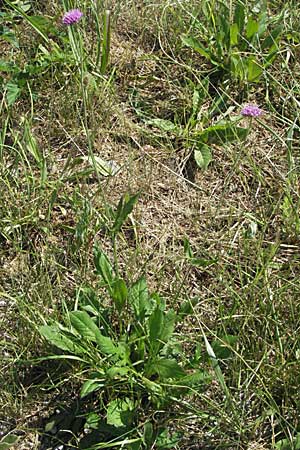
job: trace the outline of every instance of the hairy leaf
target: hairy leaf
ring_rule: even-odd
[[[57,325],[47,326],[49,325],[45,325],[38,328],[41,335],[45,338],[53,345],[65,351],[78,355],[85,353],[85,349],[76,343],[76,339],[74,335],[74,340],[73,340],[65,335],[60,329]]]
[[[162,330],[160,334],[160,340],[166,343],[168,342],[168,341],[171,337],[174,331],[175,324],[176,320],[176,315],[175,311],[171,309],[166,313],[164,317],[164,321]]]
[[[72,325],[75,329],[81,336],[89,341],[98,342],[98,339],[102,337],[99,329],[95,323],[88,314],[87,312],[83,311],[72,311],[70,314],[70,320]]]
[[[107,411],[107,424],[113,425],[117,427],[130,425],[133,417],[134,403],[131,399],[127,398],[122,399],[117,399],[113,400],[108,404]]]
[[[149,318],[149,334],[151,346],[157,344],[157,339],[160,339],[161,335],[162,335],[164,322],[164,317],[163,313],[159,307],[155,307],[157,308],[154,310]]]
[[[116,305],[118,311],[121,312],[124,306],[127,299],[128,293],[127,287],[125,282],[123,279],[119,278],[114,281],[113,286],[112,293],[112,297]]]
[[[162,358],[157,360],[152,364],[151,369],[153,373],[157,373],[158,374],[160,378],[180,378],[186,376],[185,372],[178,364],[175,360],[165,359],[166,358]]]
[[[80,397],[82,398],[87,395],[99,389],[104,386],[103,380],[91,379],[88,380],[83,383],[80,393]]]
[[[142,322],[144,319],[146,311],[150,308],[150,303],[147,285],[145,277],[142,277],[134,283],[129,290],[128,296],[129,302],[135,312],[136,318]]]
[[[179,127],[171,121],[169,120],[161,119],[157,118],[155,119],[147,120],[146,123],[150,125],[152,125],[162,130],[162,131],[171,132],[176,132],[181,130],[177,128]]]
[[[94,249],[94,263],[96,268],[97,274],[101,276],[103,280],[106,284],[109,290],[111,291],[112,285],[114,280],[113,271],[111,264],[109,260],[105,254],[99,247],[95,246]]]
[[[13,434],[7,434],[7,435],[3,437],[0,441],[0,450],[7,450],[16,444],[17,442],[20,438],[21,437]]]
[[[199,53],[206,58],[206,59],[211,60],[211,56],[209,52],[207,51],[206,50],[198,40],[190,36],[181,36],[181,41],[182,39],[183,44],[191,48],[195,51]]]
[[[139,192],[136,194],[131,196],[127,194],[123,197],[120,200],[117,208],[115,221],[113,227],[113,231],[114,233],[118,233],[128,217],[137,201],[139,197],[140,193]]]
[[[6,95],[8,106],[11,106],[17,100],[20,95],[22,91],[22,90],[18,85],[18,84],[13,81],[11,81],[6,84]]]
[[[210,146],[202,143],[197,146],[197,148],[194,152],[194,157],[197,164],[200,168],[206,170],[209,164],[212,160],[212,154],[210,148]]]

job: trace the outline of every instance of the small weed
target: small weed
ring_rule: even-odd
[[[247,5],[243,2],[236,2],[235,9],[221,2],[213,9],[208,3],[204,3],[203,10],[206,27],[200,19],[195,18],[194,27],[196,33],[200,35],[200,39],[189,35],[182,35],[182,43],[188,46],[205,58],[221,72],[243,82],[259,82],[266,69],[272,64],[279,52],[278,42],[281,36],[283,29],[280,15],[276,18],[277,26],[273,24],[274,18],[270,19],[267,14],[266,4],[257,5],[256,17],[247,11]],[[210,34],[211,38],[207,41],[206,36]]]
[[[90,432],[79,441],[79,448],[101,448],[105,442],[128,448],[150,448],[155,444],[157,448],[168,449],[171,441],[178,442],[179,436],[168,438],[168,430],[172,421],[172,413],[168,413],[169,408],[184,396],[194,394],[203,390],[209,379],[209,374],[202,370],[193,369],[193,361],[183,355],[183,350],[175,337],[175,325],[181,320],[185,306],[177,313],[172,309],[167,310],[165,300],[156,293],[150,294],[144,276],[129,286],[113,267],[107,257],[99,248],[95,247],[94,256],[96,270],[101,282],[98,288],[105,287],[109,298],[89,287],[81,288],[76,297],[75,310],[66,313],[63,324],[57,322],[50,325],[44,325],[39,328],[40,333],[53,345],[64,352],[55,358],[79,361],[82,366],[79,376],[85,380],[81,388],[80,396],[83,401],[95,394],[93,407],[82,416],[81,410],[74,418],[75,423],[78,417],[84,418],[80,431],[87,427]],[[158,413],[161,417],[157,424]],[[152,420],[156,413],[156,421]]]

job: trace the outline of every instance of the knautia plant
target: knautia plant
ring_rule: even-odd
[[[200,87],[194,89],[191,114],[187,116],[186,124],[177,124],[171,121],[157,118],[147,120],[146,123],[160,129],[167,134],[171,134],[182,140],[185,147],[192,151],[194,156],[195,161],[199,168],[205,170],[209,165],[212,160],[212,145],[218,145],[223,146],[232,142],[239,141],[243,141],[247,135],[248,129],[237,125],[242,117],[235,118],[229,117],[221,118],[217,121],[212,120],[219,105],[213,104],[206,114],[200,113],[202,105]]]
[[[144,275],[131,284],[119,272],[99,246],[94,246],[94,265],[99,280],[96,287],[88,286],[79,288],[72,310],[64,313],[63,321],[45,324],[39,328],[40,334],[58,349],[59,354],[55,353],[50,358],[65,359],[81,366],[78,376],[81,380],[80,401],[82,406],[74,416],[73,421],[78,427],[78,419],[81,418],[81,427],[76,433],[73,422],[69,424],[69,431],[77,436],[80,449],[88,449],[107,448],[106,445],[135,450],[156,448],[161,449],[173,448],[180,438],[180,434],[168,432],[177,405],[184,396],[191,394],[196,395],[201,392],[209,381],[209,375],[202,370],[197,359],[191,352],[187,357],[176,337],[175,330],[177,325],[188,314],[193,312],[192,303],[184,302],[177,311],[167,307],[166,300],[157,293],[150,293]],[[120,203],[113,228],[115,234],[133,208],[132,198]],[[60,422],[60,416],[50,422],[55,426]]]
[[[174,333],[177,324],[190,309],[188,304],[184,304],[177,312],[167,308],[166,301],[156,293],[149,293],[144,275],[134,283],[129,284],[115,272],[107,256],[95,245],[94,260],[100,283],[98,290],[89,286],[79,289],[74,309],[66,314],[62,323],[54,322],[40,327],[40,334],[59,350],[59,358],[79,362],[81,366],[80,377],[82,381],[80,394],[81,402],[89,404],[93,398],[93,406],[84,413],[81,409],[74,421],[79,417],[83,418],[81,431],[85,429],[85,435],[81,435],[79,449],[92,449],[101,448],[106,443],[118,442],[120,447],[130,449],[151,449],[155,443],[157,449],[172,448],[169,442],[179,440],[179,434],[169,436],[168,428],[172,420],[172,410],[183,396],[202,391],[209,378],[203,370],[194,367],[193,360],[185,355]],[[106,295],[102,293],[102,288],[106,289]],[[74,432],[72,423],[69,430]],[[156,421],[151,419],[155,413]]]
[[[85,50],[85,47],[82,41],[82,34],[72,25],[76,25],[84,15],[80,9],[72,9],[65,12],[62,19],[62,23],[69,28],[69,39],[75,59],[79,63],[84,66],[84,71],[87,71],[87,62],[95,68],[100,70],[102,76],[106,71],[109,60],[110,48],[110,42],[111,24],[110,20],[111,12],[108,8],[103,13],[103,18],[101,24],[101,15],[99,16],[99,8],[95,6],[94,2],[92,2],[91,7],[95,22],[97,36],[96,55],[95,60],[88,55]]]
[[[247,104],[242,108],[241,112],[241,116],[244,118],[248,119],[248,126],[247,131],[245,137],[245,141],[248,136],[249,132],[250,133],[253,120],[258,118],[262,116],[263,115],[263,111],[261,108],[254,104]]]
[[[237,2],[235,6],[221,2],[217,2],[213,11],[208,3],[203,3],[203,10],[204,20],[195,19],[194,32],[189,31],[187,35],[182,36],[182,43],[191,48],[211,63],[212,67],[216,68],[219,74],[244,82],[256,83],[261,79],[264,72],[273,62],[279,54],[279,41],[281,37],[283,28],[279,16],[276,26],[268,20],[266,6],[264,6],[258,15],[249,12],[245,2]]]

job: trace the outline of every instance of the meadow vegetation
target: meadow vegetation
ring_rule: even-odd
[[[287,450],[300,449],[300,208],[300,120],[300,50],[299,5],[293,0],[233,0],[229,2],[201,0],[3,0],[0,15],[0,124],[0,449],[58,449],[197,450],[204,449]]]

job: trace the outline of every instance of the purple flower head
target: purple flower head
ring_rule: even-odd
[[[68,26],[76,23],[80,20],[83,15],[83,13],[78,9],[73,9],[65,13],[62,19],[63,24]]]
[[[257,117],[261,116],[263,113],[263,111],[257,106],[253,104],[248,104],[250,105],[246,105],[241,111],[241,114],[244,116]]]

